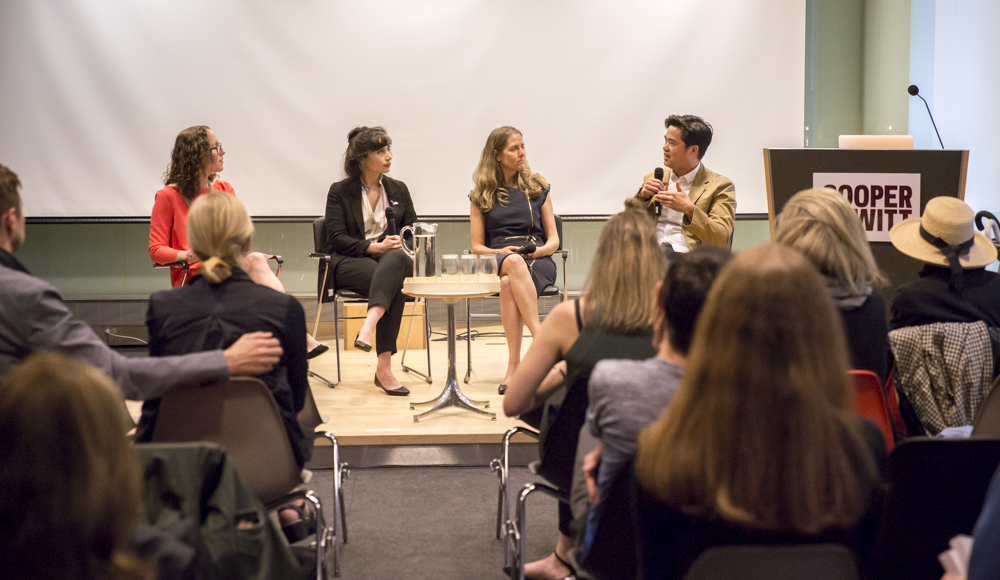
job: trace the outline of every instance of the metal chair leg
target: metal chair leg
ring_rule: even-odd
[[[509,448],[512,437],[518,433],[523,433],[535,438],[539,438],[539,432],[529,428],[517,426],[508,429],[502,440],[501,449],[501,457],[492,461],[490,465],[493,470],[498,472],[498,476],[500,480],[498,495],[497,518],[497,538],[502,539],[501,522],[510,522],[509,509],[510,504],[509,489]],[[511,542],[507,541],[505,548],[505,566],[511,567]]]
[[[563,502],[567,501],[566,497],[556,488],[546,484],[537,482],[526,485],[519,494],[517,505],[517,519],[515,525],[511,527],[512,534],[508,534],[507,539],[508,547],[512,543],[510,535],[514,536],[515,549],[514,560],[511,564],[511,578],[525,580],[524,561],[526,549],[525,529],[526,517],[525,503],[528,496],[537,491],[542,492]]]
[[[339,349],[340,341],[339,319],[340,321],[339,303],[335,294],[334,302],[333,302],[335,310],[335,334],[336,338],[335,345],[337,369],[337,381],[335,385],[340,383],[342,379],[341,372],[340,347]],[[347,338],[345,333],[344,342],[346,348],[346,342]]]
[[[471,344],[472,340],[471,329],[471,302],[468,297],[466,300],[467,326],[467,371],[464,378],[464,383],[469,383],[471,375]]]
[[[413,314],[409,315],[409,323],[403,351],[400,363],[403,371],[407,373],[412,373],[417,375],[424,379],[428,384],[432,383],[430,359],[430,332],[426,301],[419,297],[415,304],[423,302],[424,306],[424,318],[426,339],[427,367],[427,375],[421,372],[405,365],[405,358],[407,353],[409,341],[412,329],[413,319]]]
[[[309,501],[312,505],[316,515],[316,525],[317,527],[315,536],[316,552],[316,580],[324,580],[323,569],[328,532],[326,525],[321,503],[318,497],[311,491],[305,491],[305,500]],[[338,554],[335,550],[334,556],[335,568],[334,575],[339,577],[339,559]]]

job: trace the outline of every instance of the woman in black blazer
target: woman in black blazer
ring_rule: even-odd
[[[331,185],[328,195],[325,219],[326,244],[324,250],[332,256],[330,264],[338,288],[348,289],[369,297],[367,315],[355,342],[355,347],[367,352],[371,350],[372,334],[377,330],[376,350],[378,357],[374,383],[390,395],[406,396],[410,392],[398,382],[391,370],[391,357],[396,351],[396,339],[399,331],[405,300],[401,291],[404,279],[412,274],[412,261],[401,248],[400,236],[386,234],[412,224],[417,217],[405,183],[384,176],[391,168],[391,140],[382,127],[357,127],[349,133],[343,168],[348,178]],[[387,228],[386,208],[393,208],[395,225]]]

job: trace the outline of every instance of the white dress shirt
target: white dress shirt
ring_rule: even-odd
[[[373,206],[369,203],[368,192],[370,188],[362,182],[362,208],[365,230],[365,239],[371,242],[376,242],[384,232],[386,228],[385,210],[388,205],[388,201],[382,181],[381,174],[378,180],[382,190],[381,195]]]
[[[684,213],[663,206],[657,222],[657,241],[662,245],[671,245],[675,252],[681,253],[691,251],[682,229]],[[672,170],[668,169],[669,177],[666,185],[668,191],[676,192],[679,184],[681,190],[684,194],[689,195],[695,175],[701,167],[701,162],[693,170],[686,174],[678,177]]]

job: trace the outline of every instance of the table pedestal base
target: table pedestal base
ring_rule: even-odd
[[[446,384],[442,392],[437,398],[427,401],[410,403],[410,409],[414,410],[416,406],[433,405],[430,409],[414,415],[414,422],[418,422],[421,418],[441,409],[452,406],[471,411],[489,417],[495,421],[497,414],[477,408],[476,405],[483,405],[489,409],[489,401],[476,401],[468,399],[461,390],[456,378],[456,364],[455,301],[447,300],[448,312],[448,352],[449,364]]]

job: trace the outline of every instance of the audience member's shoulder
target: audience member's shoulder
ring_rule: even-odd
[[[0,293],[6,296],[25,295],[32,295],[41,293],[45,291],[51,291],[56,292],[55,287],[45,281],[30,274],[9,268],[0,266]]]
[[[622,359],[603,359],[596,364],[591,374],[591,384],[610,385],[629,384],[633,381],[636,374],[652,371],[656,371],[655,358],[642,360]]]

